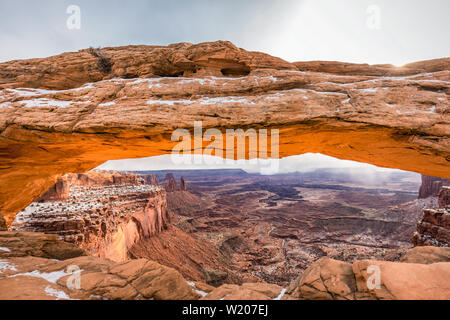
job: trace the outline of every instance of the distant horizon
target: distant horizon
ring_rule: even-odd
[[[137,172],[150,171],[169,171],[208,170],[241,170],[250,174],[261,173],[261,168],[263,165],[267,167],[267,163],[255,163],[248,160],[226,160],[218,157],[208,156],[197,156],[188,155],[183,158],[186,163],[175,163],[169,154],[164,155],[144,158],[114,160],[110,160],[95,168],[94,170],[131,171]],[[286,157],[279,159],[271,159],[268,161],[278,161],[277,170],[263,174],[268,176],[276,174],[305,173],[321,169],[338,170],[358,170],[368,176],[374,176],[379,173],[387,173],[402,172],[421,177],[418,173],[396,169],[380,167],[366,163],[340,159],[318,153],[307,153],[299,155]],[[194,161],[194,157],[200,161]]]

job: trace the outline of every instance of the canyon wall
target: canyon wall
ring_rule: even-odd
[[[130,173],[104,172],[89,172],[84,174],[68,174],[64,176],[35,202],[20,212],[11,226],[11,230],[53,233],[59,235],[63,240],[74,243],[87,250],[90,254],[122,262],[128,258],[128,250],[140,240],[158,234],[169,225],[169,215],[167,210],[166,195],[164,188],[154,184],[147,184],[143,177]]]
[[[432,196],[437,197],[443,186],[450,186],[450,179],[448,179],[437,177],[422,175],[422,182],[421,186],[419,190],[419,199],[423,198],[427,198]]]
[[[425,209],[423,218],[417,225],[417,230],[412,239],[413,243],[417,246],[431,246],[450,247],[450,187],[443,186],[440,191],[438,197],[439,208],[435,209]]]

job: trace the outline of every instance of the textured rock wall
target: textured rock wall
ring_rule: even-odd
[[[430,197],[432,196],[437,197],[443,186],[449,186],[450,184],[450,179],[428,176],[422,175],[422,182],[421,186],[419,190],[419,199],[424,198]]]
[[[0,231],[6,231],[7,229],[7,225],[5,220],[3,216],[0,213]]]
[[[167,173],[163,181],[162,180],[162,184],[167,192],[184,191],[186,191],[186,185],[183,175],[180,179],[180,184],[178,185],[176,180],[173,174],[171,173]]]
[[[413,249],[404,256],[400,262],[394,262],[371,260],[357,260],[351,263],[325,258],[320,259],[308,267],[302,275],[292,282],[286,292],[294,299],[305,299],[309,300],[326,299],[343,300],[392,299],[396,300],[425,299],[437,299],[448,300],[450,296],[450,248],[439,248],[421,247]],[[379,280],[378,286],[375,280],[376,276]]]
[[[413,243],[417,246],[433,246],[450,247],[450,187],[443,187],[439,193],[438,204],[439,202],[439,208],[435,209],[425,209],[422,220],[417,225],[417,230],[412,239]]]
[[[117,261],[125,261],[128,257],[128,249],[140,240],[154,235],[166,228],[169,222],[165,190],[158,186],[146,184],[143,178],[134,174],[104,173],[91,172],[84,174],[67,174],[55,186],[64,185],[67,190],[62,197],[58,197],[59,193],[55,192],[60,187],[53,187],[41,198],[20,212],[11,226],[11,230],[42,232],[57,234],[66,241],[73,242],[94,255],[111,259]]]
[[[442,188],[439,194],[438,203],[439,207],[442,208],[450,207],[450,186],[447,186]]]

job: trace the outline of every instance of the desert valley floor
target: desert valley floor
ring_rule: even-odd
[[[346,261],[369,258],[397,260],[404,251],[412,246],[411,239],[425,207],[431,207],[438,201],[434,198],[418,199],[420,176],[412,173],[398,172],[368,176],[357,170],[325,170],[304,173],[283,174],[267,176],[247,173],[241,170],[198,170],[173,172],[178,179],[183,175],[187,185],[187,191],[168,193],[168,207],[176,214],[174,225],[198,239],[205,240],[219,249],[231,281],[238,279],[242,281],[261,280],[285,286],[313,262],[323,256],[327,256]],[[147,174],[158,174],[162,180],[167,172],[139,172]],[[189,265],[189,249],[183,261]],[[131,252],[139,255],[139,244]],[[192,268],[203,261],[193,261]]]

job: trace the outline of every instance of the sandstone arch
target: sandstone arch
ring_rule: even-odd
[[[69,172],[84,172],[108,160],[151,156],[169,153],[176,142],[170,140],[171,133],[177,128],[192,129],[194,120],[202,120],[205,128],[217,128],[223,131],[228,128],[276,128],[280,130],[280,157],[317,151],[335,157],[450,178],[450,109],[449,104],[450,58],[411,64],[399,69],[389,66],[352,65],[351,72],[346,64],[335,63],[325,67],[312,63],[309,72],[304,63],[295,65],[261,53],[248,52],[227,42],[217,42],[195,45],[183,43],[166,47],[135,46],[103,49],[103,54],[111,59],[112,67],[110,74],[99,72],[94,56],[84,51],[47,58],[0,63],[0,212],[10,224],[17,212],[35,199],[53,184],[60,175]],[[221,70],[237,66],[250,73],[245,76],[224,77]],[[130,73],[142,78],[128,80]]]

